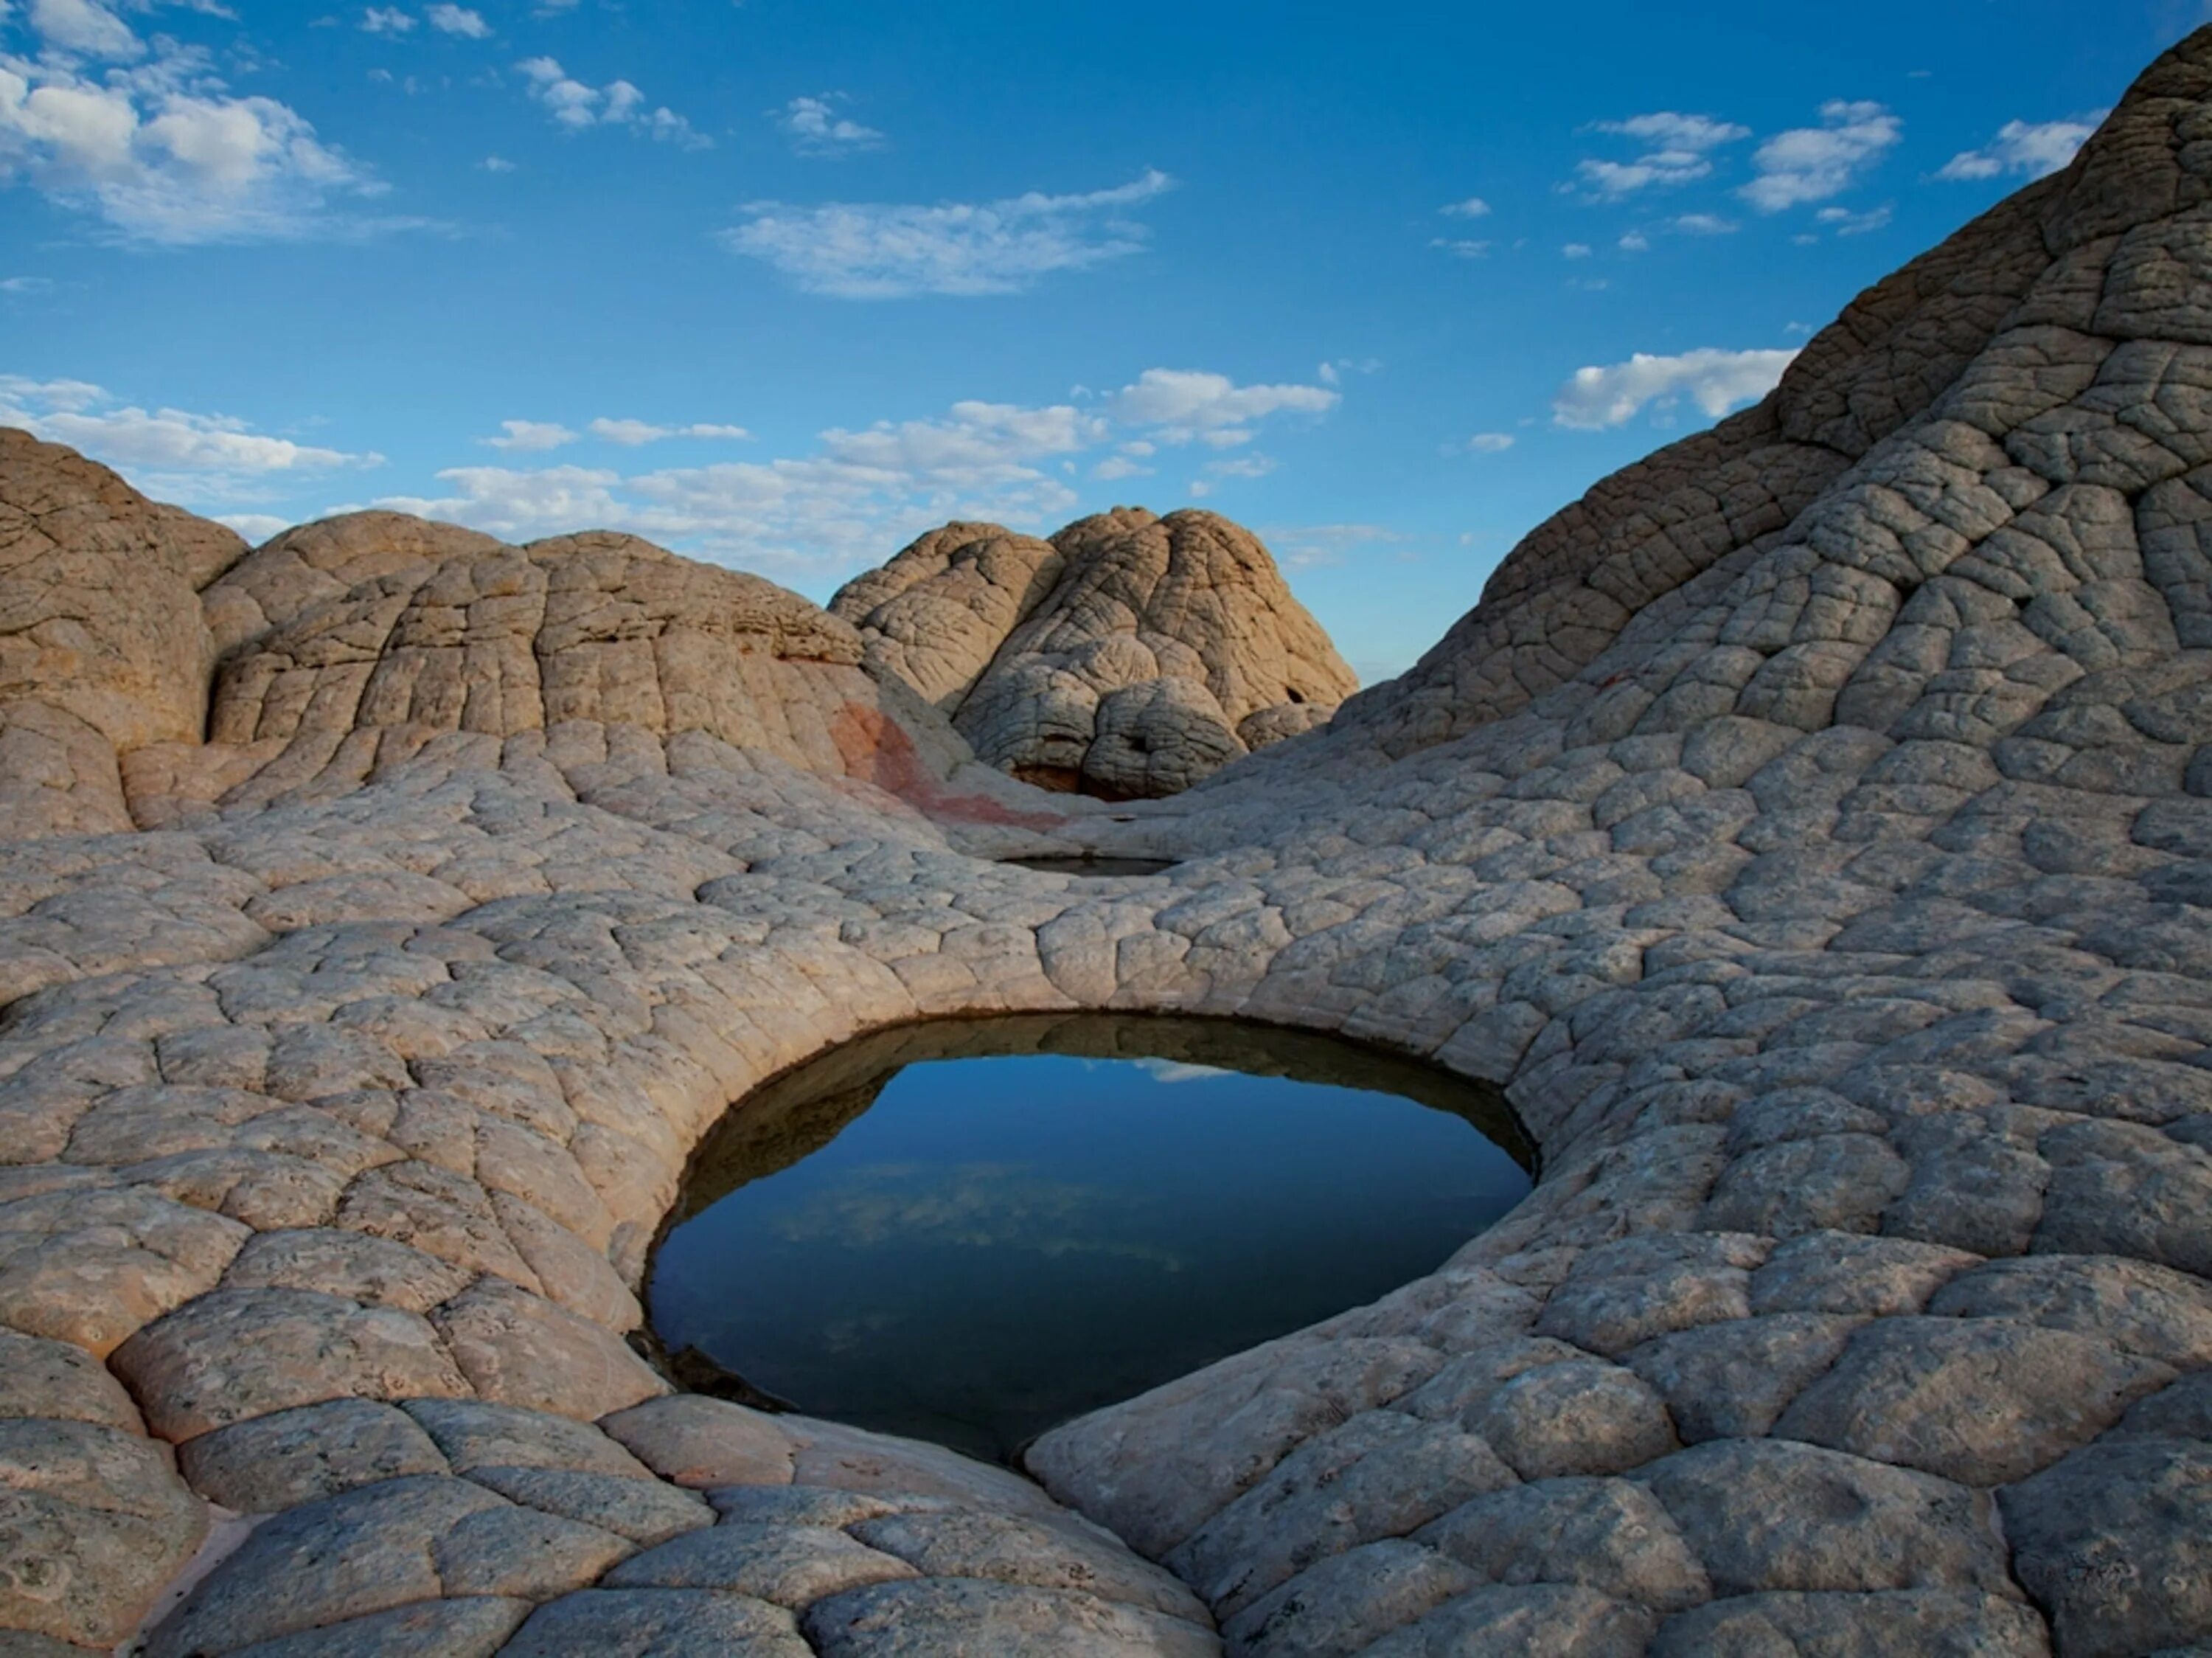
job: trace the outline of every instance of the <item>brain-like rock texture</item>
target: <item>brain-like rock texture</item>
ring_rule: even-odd
[[[957,522],[931,532],[836,594],[830,609],[861,629],[872,663],[907,681],[948,715],[982,759],[1031,783],[1115,799],[1157,797],[1188,788],[1236,757],[1322,724],[1358,683],[1318,625],[1295,600],[1257,537],[1214,514],[1189,509],[1161,517],[1125,507],[1074,522],[1046,542],[987,524]]]
[[[238,547],[62,450],[0,436],[0,1651],[270,1657],[385,1652],[1250,1655],[2155,1655],[2212,1649],[2212,29],[2154,63],[2079,156],[1852,303],[1766,403],[1609,480],[1530,538],[1420,669],[1167,801],[1101,802],[1030,788],[973,760],[945,710],[988,743],[1000,675],[1068,679],[1069,747],[992,756],[1083,771],[1106,735],[1215,723],[1250,748],[1296,681],[1238,692],[1158,606],[1176,561],[1235,560],[1218,521],[1108,515],[1045,543],[957,525],[855,588],[853,619],[612,535],[511,547],[413,521],[359,517],[289,533],[207,585]],[[1502,1085],[1541,1161],[1530,1198],[1437,1270],[1381,1299],[1044,1435],[1018,1475],[927,1446],[678,1393],[635,1346],[649,1247],[708,1131],[756,1087],[860,1035],[934,1019],[1101,1009],[1251,1019],[1347,1035]],[[1173,858],[1163,875],[1089,878],[1007,865],[1008,852]]]

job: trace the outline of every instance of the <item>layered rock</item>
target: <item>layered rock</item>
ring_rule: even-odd
[[[2212,29],[2156,63],[2077,160],[1862,300],[1770,404],[1601,489],[1529,552],[1419,675],[1172,801],[1105,809],[1002,784],[1040,841],[1181,860],[1164,875],[1092,880],[993,863],[1019,826],[955,808],[941,776],[890,794],[774,753],[723,683],[744,644],[797,678],[865,672],[805,655],[823,623],[617,543],[386,570],[332,596],[358,635],[274,613],[223,680],[240,726],[196,750],[246,778],[319,733],[395,752],[140,833],[10,835],[0,857],[0,1627],[27,1654],[114,1647],[205,1536],[207,1574],[150,1631],[155,1655],[727,1648],[874,1657],[915,1652],[1434,1655],[1464,1652],[2136,1655],[2212,1644]],[[1542,1159],[1531,1198],[1436,1271],[1383,1298],[1045,1436],[1026,1459],[1048,1490],[933,1448],[675,1393],[630,1348],[648,1247],[693,1150],[734,1099],[858,1034],[927,1019],[1084,1009],[1232,1016],[1350,1033],[1503,1085]],[[643,637],[556,630],[563,585],[598,568]],[[64,670],[21,668],[16,696],[113,746]],[[995,556],[988,583],[1016,592],[1035,548]],[[10,663],[107,660],[65,637]],[[529,728],[574,686],[596,714]],[[13,478],[19,523],[60,486]],[[700,726],[650,725],[696,687]]]
[[[1322,724],[1358,683],[1318,625],[1295,600],[1259,539],[1219,515],[1189,509],[1159,518],[1140,509],[1121,508],[1072,523],[1047,542],[984,524],[952,523],[921,538],[881,569],[856,579],[833,598],[831,609],[861,629],[873,663],[910,683],[950,716],[981,759],[1035,784],[1118,799],[1155,797],[1182,790],[1238,756]]]

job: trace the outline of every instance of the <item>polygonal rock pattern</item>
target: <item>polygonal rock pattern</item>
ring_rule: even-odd
[[[1167,680],[1052,596],[1129,536],[1158,547],[1214,530],[1115,516],[1051,545],[963,530],[868,600],[869,640],[787,594],[610,536],[514,549],[388,519],[308,527],[252,555],[197,620],[187,602],[238,549],[72,456],[10,436],[0,453],[0,593],[27,622],[0,665],[0,1651],[112,1650],[143,1620],[156,1658],[447,1653],[1186,1654],[2145,1655],[2212,1644],[2212,31],[2155,64],[2079,157],[1858,299],[1763,405],[1607,481],[1530,539],[1420,670],[1182,797],[1115,810],[991,774],[895,670],[967,705],[1025,628],[1118,663],[1094,704]],[[929,1018],[1108,1009],[1235,1016],[1340,1033],[1503,1084],[1542,1159],[1531,1197],[1431,1276],[1043,1436],[1017,1473],[847,1427],[674,1393],[629,1347],[647,1252],[701,1136],[749,1088],[862,1032]],[[1075,850],[1178,859],[1165,875],[1091,880],[994,861]],[[231,642],[207,743],[194,689],[215,637]],[[936,600],[972,604],[975,628],[939,629]],[[115,588],[131,556],[161,613]]]
[[[1186,789],[1237,756],[1322,725],[1358,682],[1322,631],[1290,593],[1266,549],[1251,533],[1213,514],[1188,509],[1161,517],[1125,507],[1077,521],[1044,542],[988,524],[954,522],[927,533],[882,567],[848,583],[830,607],[860,630],[872,667],[904,680],[947,715],[982,759],[1030,782],[1116,799],[1158,797]]]

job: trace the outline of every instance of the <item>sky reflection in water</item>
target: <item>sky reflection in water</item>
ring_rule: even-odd
[[[672,1350],[691,1344],[804,1411],[1002,1458],[1046,1427],[1374,1297],[1433,1267],[1519,1201],[1528,1175],[1468,1119],[1396,1095],[1159,1059],[1101,1059],[1050,1053],[908,1064],[829,1144],[713,1202],[672,1230],[657,1257],[650,1290],[655,1326]]]

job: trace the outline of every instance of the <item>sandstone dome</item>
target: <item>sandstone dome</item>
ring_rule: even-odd
[[[987,524],[956,522],[925,534],[884,566],[847,584],[830,607],[860,630],[873,663],[907,681],[945,712],[983,760],[1031,783],[1115,800],[1164,796],[1190,786],[1236,757],[1322,724],[1358,684],[1321,628],[1297,601],[1259,539],[1219,515],[1190,508],[1159,518],[1141,509],[1119,508],[1071,523],[1046,542]]]

